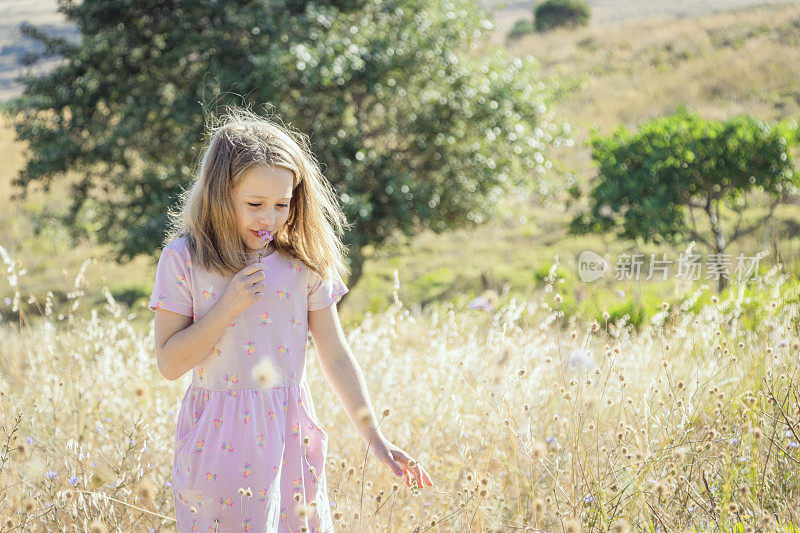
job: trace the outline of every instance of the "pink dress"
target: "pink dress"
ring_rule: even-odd
[[[279,531],[333,531],[325,473],[328,436],[318,423],[305,372],[308,311],[322,309],[339,300],[348,290],[339,275],[325,281],[301,261],[273,253],[263,259],[266,288],[262,298],[235,318],[205,358],[193,370],[191,383],[183,398],[176,426],[172,484],[178,532]],[[165,247],[159,259],[149,309],[163,308],[196,319],[206,313],[221,296],[231,279],[193,265],[185,237],[178,238]],[[264,357],[269,359],[277,373],[279,386],[263,389],[251,371]]]

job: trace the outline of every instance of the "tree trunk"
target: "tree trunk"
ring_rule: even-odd
[[[706,203],[704,209],[709,217],[711,229],[714,236],[714,245],[715,251],[718,256],[722,255],[726,247],[726,243],[724,233],[719,220],[719,203],[718,201],[714,203],[715,210],[712,210],[712,206],[710,198],[706,198]],[[726,278],[720,273],[718,280],[718,293],[722,292],[726,286]]]

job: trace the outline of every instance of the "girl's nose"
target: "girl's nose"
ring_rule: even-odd
[[[275,221],[275,217],[273,213],[267,213],[260,218],[260,224],[263,226],[273,227]]]

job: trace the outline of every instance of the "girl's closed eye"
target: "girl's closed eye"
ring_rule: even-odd
[[[261,204],[248,203],[249,206],[254,207],[259,207]],[[284,208],[288,207],[288,204],[276,204],[280,207]]]

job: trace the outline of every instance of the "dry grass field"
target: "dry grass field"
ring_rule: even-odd
[[[309,379],[320,419],[332,438],[327,468],[337,531],[379,531],[795,531],[800,518],[796,504],[800,488],[799,300],[797,283],[773,268],[753,287],[735,286],[725,299],[699,304],[705,290],[688,293],[676,303],[659,305],[651,321],[638,333],[624,322],[564,319],[555,268],[539,299],[515,299],[490,313],[435,306],[411,313],[398,298],[390,308],[348,332],[348,341],[360,360],[377,411],[391,410],[381,423],[388,437],[413,453],[431,472],[436,485],[420,490],[397,482],[364,453],[364,448],[310,354]],[[0,478],[6,505],[3,532],[25,523],[25,531],[174,531],[171,517],[170,462],[174,419],[183,384],[161,380],[152,358],[153,332],[138,333],[108,292],[106,305],[93,308],[89,320],[55,313],[42,302],[44,320],[18,328],[4,324],[5,356],[0,364],[3,425],[8,433]],[[82,297],[78,290],[70,299],[78,307]]]
[[[527,198],[508,198],[508,215],[476,231],[395,239],[372,252],[364,276],[340,311],[350,344],[364,372],[376,412],[391,409],[381,426],[389,439],[418,456],[437,485],[419,490],[394,481],[366,452],[310,350],[307,370],[320,422],[330,436],[327,477],[339,531],[797,531],[800,526],[800,286],[795,259],[800,252],[800,215],[796,204],[783,206],[762,230],[732,247],[731,254],[769,251],[755,283],[733,285],[720,298],[709,281],[624,282],[607,278],[588,285],[577,279],[576,257],[584,249],[611,256],[626,252],[664,252],[674,259],[682,249],[620,242],[612,236],[567,237],[565,225],[581,204],[543,207]],[[71,178],[20,203],[9,203],[11,178],[24,163],[25,153],[4,118],[0,125],[0,196],[8,206],[0,215],[0,258],[8,271],[0,288],[0,335],[4,340],[0,369],[0,440],[0,531],[174,531],[170,476],[175,420],[187,377],[172,383],[160,377],[153,353],[152,313],[144,306],[152,288],[155,263],[144,256],[125,266],[110,262],[107,249],[92,242],[73,242],[48,216],[61,211]],[[631,128],[682,103],[706,116],[720,118],[744,111],[765,120],[797,117],[800,110],[800,3],[716,13],[719,9],[746,5],[722,1],[661,4],[658,13],[641,3],[593,2],[596,17],[590,27],[506,41],[499,30],[493,40],[513,54],[539,58],[543,77],[575,88],[554,109],[573,126],[575,146],[557,152],[556,176],[573,174],[585,190],[595,174],[585,142],[592,126],[606,134],[622,123]],[[466,303],[486,288],[498,296],[491,311],[468,309]],[[510,28],[524,4],[510,3],[498,15],[498,30]],[[754,221],[766,211],[757,203],[747,214]]]

